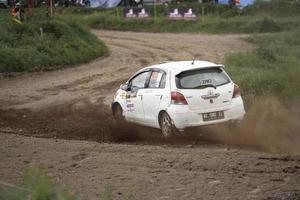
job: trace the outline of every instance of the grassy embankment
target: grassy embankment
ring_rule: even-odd
[[[0,72],[17,72],[22,71],[45,70],[64,67],[75,64],[87,62],[96,58],[107,54],[108,50],[104,43],[91,34],[87,28],[76,22],[61,16],[55,16],[51,19],[47,19],[45,12],[39,13],[30,17],[22,24],[19,24],[13,21],[7,10],[0,10]]]
[[[254,51],[237,53],[231,54],[226,56],[225,61],[228,66],[227,71],[231,74],[233,79],[240,85],[246,97],[265,96],[275,96],[288,103],[298,101],[300,100],[300,36],[300,29],[287,32],[253,36],[248,40],[254,43],[258,46]]]

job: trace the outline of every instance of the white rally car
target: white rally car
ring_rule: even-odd
[[[245,114],[243,101],[240,95],[240,89],[229,77],[224,69],[224,65],[203,61],[180,61],[176,62],[171,62],[150,66],[142,69],[135,73],[126,83],[121,85],[114,97],[112,105],[112,111],[115,119],[139,124],[152,127],[160,128],[165,137],[169,137],[179,131],[183,131],[185,128],[190,127],[221,123],[230,121],[234,122],[242,120]]]

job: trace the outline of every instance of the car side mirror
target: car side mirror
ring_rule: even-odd
[[[120,87],[120,89],[124,90],[125,91],[129,91],[130,87],[130,84],[129,83],[124,83],[126,84],[122,84]]]

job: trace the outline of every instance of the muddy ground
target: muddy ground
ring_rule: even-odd
[[[195,58],[221,62],[226,53],[254,48],[245,39],[246,35],[207,35],[138,33],[94,30],[93,33],[102,38],[110,48],[110,56],[96,60],[90,63],[72,68],[49,72],[41,72],[18,74],[2,74],[0,85],[0,179],[13,184],[19,183],[25,169],[31,166],[39,166],[58,183],[66,185],[81,195],[82,199],[98,199],[105,186],[112,185],[115,199],[121,199],[129,193],[136,194],[137,199],[300,199],[300,161],[299,112],[291,112],[299,109],[299,105],[291,105],[288,109],[274,98],[258,98],[248,110],[248,115],[240,130],[234,130],[230,127],[222,126],[190,130],[188,136],[165,141],[157,130],[130,125],[126,126],[118,126],[112,118],[109,107],[114,93],[122,82],[139,68],[167,60],[182,60]]]

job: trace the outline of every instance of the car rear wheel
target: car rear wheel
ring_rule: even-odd
[[[161,131],[163,135],[165,138],[169,138],[175,135],[176,129],[172,123],[172,120],[169,115],[165,112],[164,112],[160,115],[159,119],[160,127],[161,127]]]
[[[119,122],[124,122],[123,110],[122,109],[120,105],[118,104],[116,104],[113,108],[113,115],[116,121]]]

